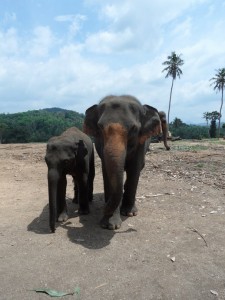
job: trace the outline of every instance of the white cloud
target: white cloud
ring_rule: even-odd
[[[98,52],[109,53],[116,51],[121,48],[120,45],[123,44],[122,50],[132,51],[130,50],[137,51],[137,47],[142,51],[157,51],[163,42],[163,34],[164,26],[178,17],[187,9],[204,1],[204,0],[181,1],[177,0],[168,1],[164,0],[152,2],[148,0],[142,1],[133,0],[133,1],[126,0],[122,1],[117,0],[112,2],[106,1],[94,1],[100,6],[101,16],[108,24],[108,28],[103,31],[105,32],[100,31],[88,36],[87,42],[90,50],[94,52],[98,49]],[[176,27],[173,31],[174,35],[182,35],[183,39],[185,35],[190,35],[191,27],[191,18],[187,18],[186,20],[180,23],[176,23]]]
[[[103,31],[96,34],[93,34],[86,39],[85,44],[85,45],[87,49],[91,49],[92,52],[103,53],[109,53],[128,50],[127,45],[133,44],[133,34],[130,29],[131,28],[126,28],[125,30],[117,33],[115,32]]]
[[[172,36],[176,38],[176,37],[184,39],[189,38],[191,36],[192,26],[192,20],[190,16],[189,16],[182,22],[178,24],[175,27],[172,31]]]
[[[48,55],[51,48],[54,44],[55,40],[56,41],[54,36],[49,27],[43,26],[39,26],[35,28],[33,32],[33,36],[29,42],[28,45],[28,49],[29,53],[31,56],[40,57],[45,57]]]
[[[69,22],[69,27],[68,38],[71,39],[80,31],[83,22],[86,21],[87,17],[84,15],[79,14],[75,15],[69,14],[71,15],[63,15],[57,16],[55,17],[55,21],[60,22]]]
[[[5,31],[0,31],[0,54],[8,56],[9,55],[16,55],[18,52],[19,51],[18,42],[17,30],[14,28],[10,28]]]

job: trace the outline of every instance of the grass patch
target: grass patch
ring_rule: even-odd
[[[204,166],[204,164],[202,163],[198,163],[198,164],[194,166],[198,168],[203,168]]]
[[[208,150],[209,148],[208,146],[202,145],[196,144],[198,145],[175,145],[171,148],[176,151],[191,152],[195,152],[203,150]]]

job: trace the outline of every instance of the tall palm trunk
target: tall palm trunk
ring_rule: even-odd
[[[221,119],[221,115],[223,104],[223,88],[222,86],[222,90],[221,103],[220,110],[219,114],[220,112],[219,118],[218,133],[218,138],[220,138],[220,131]]]
[[[170,93],[169,105],[168,112],[168,131],[169,129],[169,121],[170,111],[171,103],[172,95],[173,87],[174,79],[173,77],[172,82]]]

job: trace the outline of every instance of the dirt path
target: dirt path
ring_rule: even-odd
[[[71,203],[72,193],[72,180],[68,176],[68,187],[67,191],[70,219],[64,224],[58,226],[55,234],[49,234],[48,221],[47,169],[44,160],[45,144],[0,145],[1,218],[0,233],[0,300],[21,299],[25,300],[48,299],[48,295],[35,293],[32,289],[47,288],[71,292],[78,288],[77,293],[72,296],[66,296],[65,299],[104,300],[163,299],[194,300],[225,299],[225,149],[225,143],[191,142],[178,141],[171,144],[171,151],[165,151],[161,144],[152,144],[152,150],[146,155],[146,165],[141,176],[137,194],[138,217],[124,218],[121,229],[116,231],[102,230],[98,223],[101,217],[104,203],[102,197],[103,188],[99,158],[96,155],[96,165],[95,194],[90,215],[79,217],[77,213],[77,206]]]

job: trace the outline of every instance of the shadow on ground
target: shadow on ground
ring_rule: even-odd
[[[110,244],[111,240],[115,234],[127,233],[131,233],[135,231],[134,229],[130,228],[125,231],[118,231],[102,229],[99,224],[100,218],[101,220],[104,205],[103,194],[95,194],[94,199],[90,206],[91,213],[88,215],[78,215],[77,209],[78,209],[77,204],[73,204],[71,200],[67,200],[67,203],[69,215],[69,220],[64,223],[56,223],[56,230],[55,234],[57,234],[57,228],[61,227],[67,231],[67,235],[70,241],[73,243],[81,245],[89,249],[98,249],[103,248]],[[49,228],[48,220],[49,216],[48,205],[46,205],[43,209],[39,217],[36,218],[27,226],[27,230],[39,234],[51,234]],[[77,222],[79,222],[79,226],[75,226]],[[123,221],[127,218],[123,217]],[[79,217],[79,221],[75,220]]]

